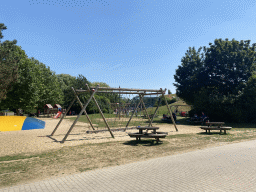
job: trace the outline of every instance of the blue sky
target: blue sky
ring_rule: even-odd
[[[135,88],[153,89],[166,88],[175,93],[174,80],[174,73],[189,46],[194,47],[206,46],[217,38],[243,40],[251,39],[251,44],[256,42],[256,11],[256,2],[251,0],[244,1],[236,0],[229,1],[207,0],[138,0],[131,1],[116,0],[8,0],[0,5],[0,23],[4,23],[8,29],[3,32],[4,40],[10,40],[17,39],[18,43],[26,52],[29,57],[33,57],[45,64],[58,74],[65,73],[73,76],[84,75],[90,82],[105,82],[112,87]]]

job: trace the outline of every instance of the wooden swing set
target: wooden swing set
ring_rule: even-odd
[[[77,89],[76,91],[73,87],[71,88],[75,96],[71,103],[64,114],[62,116],[60,120],[53,131],[50,136],[53,136],[56,131],[70,109],[76,100],[77,100],[81,108],[81,110],[77,117],[60,143],[64,143],[72,130],[83,113],[85,114],[92,129],[95,130],[91,120],[90,119],[86,111],[86,108],[92,99],[99,110],[99,111],[106,126],[112,137],[113,138],[115,137],[114,136],[112,132],[113,129],[111,130],[97,101],[94,96],[94,94],[99,93],[111,93],[128,94],[134,94],[139,95],[139,101],[132,113],[130,118],[125,128],[122,129],[126,130],[127,129],[132,118],[139,106],[140,105],[142,106],[148,119],[149,119],[149,127],[152,127],[152,123],[155,116],[157,112],[161,102],[161,99],[164,98],[169,113],[172,114],[171,110],[164,95],[167,89],[163,90],[162,89],[161,87],[160,90],[144,89],[119,88],[99,87],[99,85],[90,88],[88,84],[86,84],[87,90]],[[154,113],[152,116],[149,116],[142,98],[146,95],[159,95],[159,94],[163,96],[159,101]],[[82,92],[87,92],[91,94],[90,98],[87,101],[84,105],[82,103],[79,98],[79,93],[84,93]],[[178,131],[174,120],[172,116],[172,115],[171,116],[171,118],[176,131]]]

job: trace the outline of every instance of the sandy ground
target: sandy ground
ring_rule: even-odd
[[[17,131],[7,132],[0,132],[0,156],[12,155],[21,153],[25,154],[38,153],[44,152],[55,149],[59,149],[65,146],[73,146],[82,144],[87,143],[99,143],[111,141],[127,141],[136,138],[130,138],[127,133],[130,132],[137,132],[137,130],[135,129],[124,132],[119,131],[113,132],[115,139],[112,138],[109,132],[104,132],[93,134],[86,134],[86,130],[92,130],[88,124],[79,122],[76,125],[73,129],[65,142],[66,143],[60,143],[69,129],[73,122],[67,119],[64,119],[54,135],[49,137],[59,121],[59,119],[45,118],[38,118],[41,120],[45,121],[46,125],[44,129],[38,130]],[[173,124],[167,124],[163,125],[156,125],[159,127],[159,131],[164,132],[168,132],[169,135],[191,133],[198,133],[203,131],[197,126],[177,125],[178,131],[177,133],[175,129]]]

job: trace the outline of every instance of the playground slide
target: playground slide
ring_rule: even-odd
[[[57,115],[52,118],[56,118],[55,119],[60,117],[61,113],[60,111],[56,114]]]

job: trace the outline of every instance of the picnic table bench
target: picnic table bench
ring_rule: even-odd
[[[159,142],[159,138],[164,138],[169,134],[166,132],[157,132],[156,130],[160,128],[158,127],[138,127],[136,128],[140,131],[137,133],[129,133],[127,134],[131,137],[136,137],[136,141],[140,141],[141,139],[141,137],[146,138],[155,138],[157,143]],[[148,133],[148,130],[152,130],[152,133]],[[143,130],[146,130],[146,132],[143,132]]]
[[[226,134],[226,130],[229,130],[233,127],[223,127],[222,125],[226,124],[223,122],[206,122],[206,125],[208,126],[201,126],[201,129],[204,129],[206,132],[207,134],[207,130],[209,134],[210,132],[210,130],[220,130],[220,132],[221,134],[223,129],[224,133],[225,134]]]

